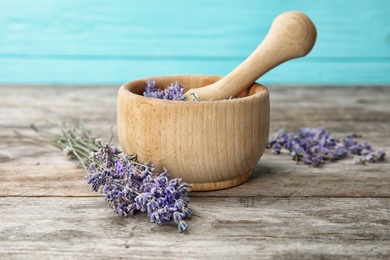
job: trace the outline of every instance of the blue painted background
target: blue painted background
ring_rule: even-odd
[[[142,0],[31,0],[0,0],[0,83],[121,84],[127,81],[147,76],[177,74],[216,74],[225,75],[246,58],[264,38],[274,18],[280,13],[290,10],[300,10],[308,14],[317,26],[318,34],[316,46],[307,57],[285,63],[263,77],[260,82],[267,84],[390,84],[390,0],[328,0],[324,1],[302,0],[255,0],[231,1],[203,0],[191,1],[169,0],[162,1]]]

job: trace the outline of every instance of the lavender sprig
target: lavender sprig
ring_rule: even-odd
[[[126,156],[119,156],[120,152],[116,147],[105,145],[97,152],[92,154],[89,158],[87,166],[89,175],[85,176],[93,191],[100,191],[105,194],[105,199],[115,212],[122,216],[132,215],[138,212],[146,212],[152,223],[161,224],[173,220],[177,223],[179,232],[184,232],[187,228],[187,224],[184,219],[191,216],[191,212],[188,208],[188,204],[189,200],[188,196],[189,186],[177,178],[171,179],[166,169],[158,175],[155,171],[154,165],[150,162],[143,164],[139,163],[134,155]]]
[[[33,125],[32,128],[36,131],[41,134],[42,139],[34,139],[35,141],[48,142],[56,147],[60,148],[69,157],[78,159],[87,172],[86,179],[93,191],[100,192],[105,194],[105,199],[118,215],[125,216],[133,215],[138,212],[146,212],[149,218],[152,223],[161,224],[171,221],[177,223],[179,232],[185,232],[188,226],[184,219],[191,216],[191,211],[188,207],[189,200],[188,195],[190,189],[189,185],[178,178],[171,179],[166,169],[160,174],[156,173],[154,166],[150,161],[143,164],[138,162],[135,155],[124,155],[115,145],[105,144],[99,139],[94,138],[80,121],[79,128],[69,127],[66,123],[57,122],[49,122],[51,127],[54,127],[60,130],[60,134],[55,134]]]
[[[376,151],[366,142],[362,144],[355,140],[356,135],[348,135],[341,141],[333,136],[323,128],[301,128],[296,136],[292,133],[288,133],[283,129],[278,131],[274,136],[270,138],[266,148],[271,149],[274,154],[279,154],[285,151],[289,153],[296,162],[301,161],[314,167],[318,167],[325,163],[325,161],[336,161],[347,157],[350,155],[355,155],[354,162],[356,164],[363,164],[367,162],[373,163],[379,161],[383,161],[385,158],[385,151]]]

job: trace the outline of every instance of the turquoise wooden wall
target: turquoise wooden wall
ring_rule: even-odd
[[[264,76],[261,81],[266,84],[390,84],[390,0],[325,0],[321,1],[307,0],[201,0],[191,1],[169,0],[162,1],[140,0],[0,0],[0,83],[89,84],[118,84],[141,77],[174,74],[226,74],[245,59],[264,38],[274,18],[280,13],[290,10],[300,10],[308,14],[317,26],[318,34],[316,46],[307,57],[286,63]]]

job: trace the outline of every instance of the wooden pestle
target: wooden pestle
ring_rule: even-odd
[[[195,98],[203,100],[218,100],[227,99],[232,96],[236,96],[241,92],[250,86],[260,77],[273,68],[289,60],[307,55],[313,47],[316,40],[316,28],[308,16],[301,12],[295,11],[289,11],[282,14],[275,18],[267,35],[263,41],[247,59],[227,75],[220,80],[210,85],[198,88],[191,89],[185,93],[187,100],[192,100]]]

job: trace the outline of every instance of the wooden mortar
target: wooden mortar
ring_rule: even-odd
[[[157,171],[162,171],[164,166],[172,177],[178,177],[193,185],[193,191],[219,190],[241,184],[250,178],[253,169],[262,155],[268,140],[270,107],[268,90],[262,85],[255,83],[240,94],[238,99],[228,100],[193,102],[174,101],[155,99],[142,96],[148,81],[155,81],[158,88],[164,88],[177,81],[188,89],[195,88],[211,84],[220,80],[221,76],[199,75],[173,75],[147,78],[126,83],[118,91],[118,109],[117,118],[119,138],[123,151],[129,154],[135,153],[141,163],[150,160],[155,166]]]
[[[173,177],[180,177],[186,182],[193,185],[193,190],[199,191],[223,189],[243,183],[250,178],[252,168],[256,165],[263,153],[268,139],[269,125],[269,91],[263,86],[253,82],[271,69],[288,60],[304,56],[313,48],[316,38],[316,28],[310,19],[303,12],[291,11],[279,15],[274,21],[265,39],[245,61],[225,77],[202,75],[182,75],[153,77],[130,82],[121,87],[118,94],[118,124],[119,140],[125,153],[135,153],[142,162],[151,160],[158,171],[162,171],[164,166]],[[190,100],[194,97],[212,101],[190,102],[162,100],[142,96],[148,81],[155,81],[157,87],[163,89],[177,81],[186,87],[186,99]],[[232,95],[241,97],[233,100],[225,100]]]

